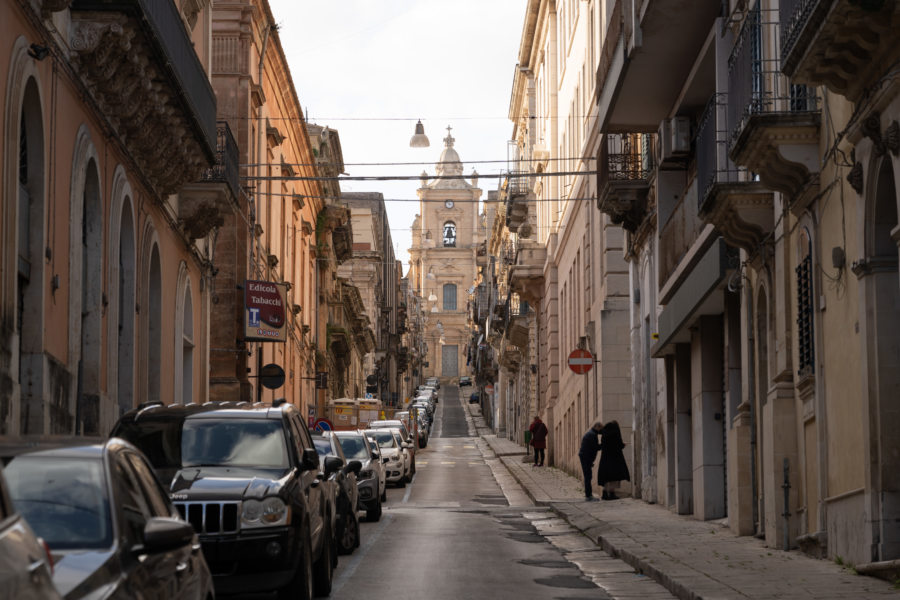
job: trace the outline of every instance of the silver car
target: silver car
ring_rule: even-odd
[[[359,492],[359,505],[361,510],[366,510],[366,521],[378,521],[382,513],[382,504],[386,499],[386,471],[381,457],[374,445],[370,443],[364,432],[359,430],[352,431],[336,431],[331,434],[336,437],[347,460],[358,460],[363,464],[357,480],[357,484]]]
[[[34,533],[23,517],[16,510],[10,499],[2,473],[0,473],[0,598],[12,598],[26,600],[56,600],[61,598],[52,581],[52,562],[48,547]]]
[[[402,440],[405,443],[401,447],[406,450],[406,456],[408,460],[408,482],[416,472],[415,453],[416,440],[413,440],[412,436],[405,424],[401,420],[392,419],[390,420],[378,420],[369,422],[368,429],[389,428],[395,428],[399,430]]]
[[[392,429],[380,428],[382,429],[370,429],[365,431],[366,435],[377,444],[381,453],[385,460],[385,469],[387,482],[396,484],[400,487],[404,487],[407,482],[407,461],[403,455],[401,445]]]

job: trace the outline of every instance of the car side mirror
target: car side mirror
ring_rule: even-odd
[[[305,470],[311,470],[318,469],[319,465],[319,455],[315,449],[307,448],[303,450],[301,460],[301,467]]]
[[[344,469],[344,472],[348,474],[352,472],[353,473],[358,476],[361,471],[362,467],[361,461],[357,460],[351,460]]]
[[[403,442],[401,447],[407,449],[411,447],[411,444],[408,442]]]
[[[332,456],[327,456],[324,460],[324,473],[326,477],[330,476],[331,474],[340,470],[344,465],[344,461],[340,457]]]
[[[147,521],[143,534],[143,547],[140,553],[152,554],[164,552],[185,546],[191,543],[195,532],[191,524],[176,518],[166,517],[153,517]]]

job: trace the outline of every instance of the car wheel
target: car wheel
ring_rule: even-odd
[[[360,531],[359,528],[358,516],[356,512],[348,510],[343,517],[343,521],[339,538],[339,543],[338,552],[341,554],[351,554],[355,548],[359,546]]]
[[[315,595],[320,597],[330,595],[332,587],[333,577],[333,554],[334,550],[332,540],[331,530],[325,532],[322,551],[318,561],[313,565],[313,571],[314,591]]]
[[[385,487],[382,491],[380,497],[380,501],[383,502],[387,501],[386,484]]]
[[[303,546],[299,563],[295,572],[294,577],[290,583],[279,591],[279,598],[282,600],[312,600],[314,595],[313,584],[313,573],[311,545],[308,527],[305,527],[306,532],[303,536]]]
[[[366,515],[367,521],[371,522],[375,522],[379,521],[382,513],[382,508],[381,499],[379,498],[376,503],[375,508],[367,510]]]

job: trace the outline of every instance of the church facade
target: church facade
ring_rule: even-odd
[[[424,310],[424,337],[427,348],[424,372],[425,377],[437,376],[444,381],[454,381],[466,374],[467,304],[476,269],[476,249],[484,238],[479,215],[479,203],[482,191],[477,185],[478,175],[474,171],[469,182],[463,176],[463,165],[454,147],[454,140],[449,126],[434,178],[423,172],[421,184],[417,192],[420,202],[420,210],[413,223],[409,278],[413,292],[420,297]]]

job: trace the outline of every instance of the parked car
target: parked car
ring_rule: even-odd
[[[127,439],[145,452],[169,491],[176,507],[198,533],[217,591],[230,594],[279,590],[284,597],[307,599],[313,595],[329,595],[332,585],[335,547],[328,502],[318,455],[303,419],[293,405],[282,403],[278,405],[212,402],[201,405],[154,405],[126,413],[115,426],[113,434]]]
[[[474,393],[470,394],[469,401],[470,404],[476,404],[480,402],[480,397],[478,392],[472,392]]]
[[[407,472],[406,461],[403,455],[401,446],[392,430],[386,428],[372,429],[365,430],[365,434],[378,445],[381,453],[385,460],[386,482],[395,484],[401,487],[405,487],[407,480],[406,476]]]
[[[49,547],[55,564],[53,580],[57,590],[67,598],[169,598],[206,600],[213,596],[213,582],[197,536],[190,524],[182,519],[155,477],[147,461],[135,447],[120,439],[114,438],[99,444],[34,449],[14,455],[5,469],[11,499]]]
[[[28,600],[58,600],[62,598],[53,583],[53,563],[49,548],[45,542],[37,537],[32,529],[11,501],[3,475],[0,470],[0,597],[4,598]]]
[[[390,420],[377,420],[369,422],[368,429],[385,428],[396,428],[400,430],[402,441],[408,444],[407,449],[407,453],[409,465],[409,473],[410,477],[415,474],[415,444],[409,431],[403,423],[399,420],[392,419]]]
[[[378,521],[382,513],[382,504],[386,497],[386,479],[385,472],[380,455],[376,453],[366,436],[359,430],[353,431],[336,431],[332,433],[338,440],[346,457],[352,460],[359,460],[362,464],[358,481],[360,504],[360,508],[366,511],[366,519],[371,522]]]
[[[461,376],[459,380],[459,386],[462,387],[470,386],[472,385],[472,381],[470,376]]]
[[[430,377],[426,379],[426,385],[434,387],[436,389],[440,389],[440,383],[438,378],[436,377]]]
[[[327,479],[324,483],[332,489],[331,493],[334,509],[333,516],[336,548],[340,554],[349,554],[360,545],[360,530],[358,514],[359,495],[357,477],[363,465],[359,460],[347,460],[338,440],[331,435],[320,432],[311,432],[312,438],[324,467],[324,473]]]

